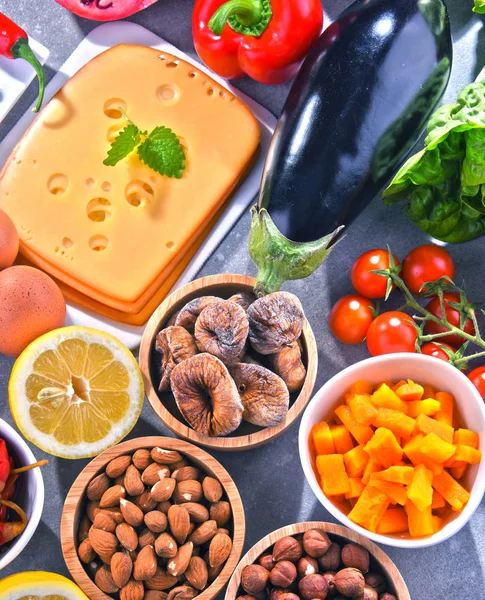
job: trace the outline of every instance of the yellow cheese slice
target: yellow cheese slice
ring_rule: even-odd
[[[11,155],[0,176],[0,207],[13,218],[21,238],[21,251],[31,260],[72,288],[81,290],[95,300],[123,309],[138,311],[145,305],[177,265],[177,254],[183,255],[225,201],[251,161],[259,145],[260,131],[258,123],[247,107],[208,76],[189,64],[166,53],[142,46],[119,45],[96,57],[67,82],[40,114]],[[146,167],[134,153],[114,167],[103,166],[110,140],[126,124],[120,106],[139,127],[150,130],[159,124],[169,127],[178,135],[186,149],[187,165],[181,180],[164,178]]]

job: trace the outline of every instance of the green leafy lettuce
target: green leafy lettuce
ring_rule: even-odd
[[[455,104],[444,105],[437,110],[429,122],[423,150],[409,159],[397,174],[383,194],[386,204],[393,205],[402,201],[406,202],[406,213],[421,229],[435,238],[451,243],[465,242],[485,233],[485,83],[477,82],[468,85],[462,90]]]
[[[478,13],[485,14],[485,0],[475,0],[475,5],[473,11]]]

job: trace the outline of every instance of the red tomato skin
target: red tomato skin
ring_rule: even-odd
[[[434,343],[425,343],[421,348],[421,353],[430,356],[437,358],[444,361],[449,362],[449,358],[445,351]],[[443,346],[447,347],[447,348],[455,353],[456,349],[450,345],[442,342],[438,342]]]
[[[401,276],[409,290],[414,294],[422,293],[426,289],[420,290],[424,283],[437,280],[443,276],[447,276],[453,280],[455,273],[455,267],[452,258],[446,250],[436,245],[429,244],[417,247],[408,254],[403,262]]]
[[[459,327],[460,321],[459,312],[449,306],[448,302],[460,303],[460,297],[458,293],[452,292],[444,293],[444,303],[446,315],[449,322],[454,326]],[[440,303],[438,297],[434,297],[426,306],[427,310],[440,319],[442,314]],[[425,334],[432,334],[441,333],[447,331],[445,327],[432,321],[427,321],[425,327]],[[465,340],[457,334],[450,334],[439,339],[440,343],[442,341],[457,347],[461,346]],[[472,336],[475,331],[472,321],[469,319],[465,322],[464,331]]]
[[[364,253],[354,262],[351,272],[351,281],[353,286],[359,294],[367,298],[376,299],[385,297],[387,286],[387,278],[386,278],[371,272],[375,270],[387,269],[389,266],[388,251],[383,249],[373,249]],[[393,255],[396,266],[400,264],[398,259]]]
[[[341,342],[348,345],[355,345],[363,342],[367,334],[368,329],[374,318],[374,305],[370,300],[358,295],[352,294],[343,297],[337,301],[330,312],[329,323],[332,334]]]
[[[485,365],[480,367],[476,368],[470,372],[467,376],[473,384],[477,389],[481,396],[485,399]]]
[[[391,311],[379,315],[372,323],[369,328],[367,335],[367,346],[372,356],[376,356],[401,352],[415,353],[416,349],[415,345],[417,337],[417,331],[414,326],[414,320],[408,315],[399,311]]]

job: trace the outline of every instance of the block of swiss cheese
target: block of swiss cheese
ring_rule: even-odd
[[[0,175],[0,207],[10,215],[19,230],[22,255],[64,283],[95,301],[125,312],[140,312],[170,275],[245,174],[259,146],[260,132],[258,122],[245,105],[206,75],[191,65],[168,54],[145,46],[120,45],[100,54],[74,75],[47,105],[14,150]],[[171,128],[186,147],[187,165],[181,180],[163,177],[146,167],[134,153],[114,167],[103,166],[110,140],[127,124],[119,107],[141,128],[149,130],[161,125]]]

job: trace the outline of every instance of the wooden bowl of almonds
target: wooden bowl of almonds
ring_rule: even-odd
[[[139,360],[148,399],[163,423],[178,436],[200,445],[220,450],[245,450],[262,445],[283,433],[299,417],[309,400],[315,384],[318,358],[315,339],[298,298],[287,292],[278,292],[259,298],[253,294],[255,279],[241,275],[224,274],[201,278],[184,286],[170,295],[153,314],[146,327],[140,347]]]
[[[240,495],[230,475],[217,461],[203,450],[183,441],[164,437],[144,437],[122,443],[104,452],[85,467],[72,486],[66,498],[61,521],[61,544],[66,564],[73,578],[91,600],[191,600],[196,597],[200,600],[212,600],[227,583],[241,555],[245,536],[245,517]]]
[[[324,522],[306,522],[287,526],[270,533],[252,547],[239,563],[231,578],[226,591],[225,600],[324,600],[328,599],[341,600],[348,598],[355,600],[412,600],[406,585],[395,564],[380,548],[366,538],[342,526]]]

